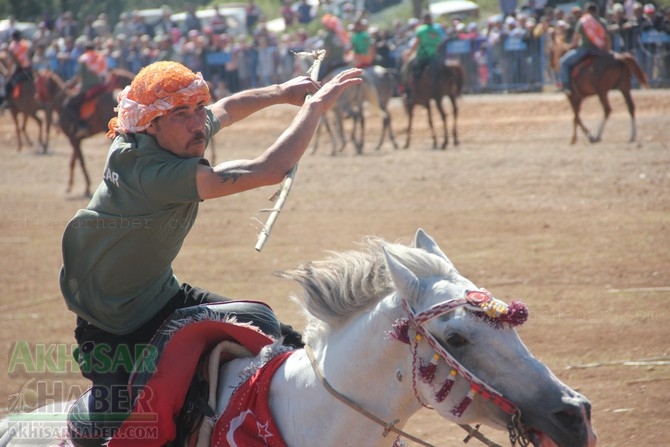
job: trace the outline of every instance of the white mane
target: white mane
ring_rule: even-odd
[[[295,280],[303,286],[303,295],[292,297],[299,301],[308,314],[310,321],[307,334],[326,330],[328,326],[340,324],[359,312],[368,309],[393,292],[393,284],[388,272],[382,249],[383,246],[419,277],[441,276],[447,278],[457,274],[456,269],[442,258],[426,251],[398,243],[390,244],[377,237],[367,237],[362,243],[362,249],[343,252],[328,252],[330,257],[320,260],[306,263],[292,270],[278,273],[281,277]]]

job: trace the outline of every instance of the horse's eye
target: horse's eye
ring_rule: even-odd
[[[455,333],[453,333],[448,335],[446,339],[446,343],[451,347],[455,348],[459,348],[467,344],[468,340],[464,337],[462,335]]]

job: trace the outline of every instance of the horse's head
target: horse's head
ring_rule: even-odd
[[[460,274],[430,236],[420,230],[416,234],[415,248],[398,245],[385,245],[384,252],[389,273],[407,316],[397,321],[391,334],[393,338],[408,343],[413,356],[414,390],[422,404],[433,408],[444,417],[461,424],[478,422],[508,430],[511,442],[531,442],[536,446],[581,447],[592,446],[596,443],[590,420],[590,403],[585,397],[565,385],[544,365],[534,358],[519,338],[514,327],[523,323],[528,315],[525,305],[519,301],[508,305],[494,298],[485,290],[479,288]]]

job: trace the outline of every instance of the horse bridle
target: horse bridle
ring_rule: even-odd
[[[449,313],[459,308],[463,308],[486,320],[498,328],[504,325],[517,326],[523,324],[528,316],[527,306],[519,301],[514,301],[509,305],[495,298],[486,289],[466,291],[464,298],[458,298],[436,304],[421,312],[415,313],[406,299],[402,298],[402,304],[408,318],[396,321],[391,337],[410,345],[415,357],[415,361],[413,384],[416,397],[422,405],[431,408],[422,402],[416,388],[416,376],[428,383],[432,382],[436,365],[440,358],[451,368],[448,378],[435,396],[439,403],[447,397],[458,374],[466,379],[470,385],[468,393],[450,412],[456,417],[461,417],[474,398],[478,396],[494,404],[510,416],[510,421],[507,426],[510,442],[514,445],[518,444],[523,447],[530,445],[530,441],[522,424],[520,409],[511,401],[478,377],[456,359],[424,326],[435,318]],[[417,361],[418,345],[421,340],[426,341],[436,354],[428,365],[420,359]],[[416,332],[413,345],[409,337],[410,327]]]
[[[449,380],[453,381],[459,373],[470,383],[470,390],[462,402],[452,409],[452,413],[459,418],[475,396],[480,396],[492,402],[511,417],[507,427],[510,442],[514,445],[518,442],[520,446],[524,447],[530,444],[522,424],[520,410],[516,405],[490,386],[478,378],[449,353],[424,326],[431,320],[461,307],[479,314],[495,325],[509,324],[513,326],[520,325],[527,319],[528,313],[526,306],[520,302],[513,302],[510,306],[492,297],[487,290],[466,291],[466,297],[439,303],[420,313],[415,313],[406,299],[402,299],[402,305],[408,317],[395,322],[393,331],[389,333],[390,337],[410,345],[409,330],[410,325],[416,332],[415,342],[412,349],[416,362],[418,342],[425,339],[436,353],[430,365],[434,366],[441,357],[451,368]],[[363,408],[351,399],[334,389],[328,382],[309,345],[305,345],[305,350],[316,376],[327,391],[339,400],[384,428],[383,437],[387,436],[390,431],[396,433],[399,437],[403,437],[426,447],[435,447],[397,428],[398,419],[389,423]],[[467,443],[472,437],[490,447],[503,447],[490,440],[478,431],[479,425],[474,427],[464,424],[457,424],[469,433],[463,441]],[[413,387],[415,395],[422,406],[429,408],[419,397],[416,385],[417,367],[414,366]],[[429,374],[421,374],[422,367],[428,365],[419,365],[419,378],[426,378]],[[450,389],[446,393],[438,397],[438,401],[444,400]]]

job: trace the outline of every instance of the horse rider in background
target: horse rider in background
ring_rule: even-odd
[[[350,44],[350,39],[340,19],[334,15],[327,13],[322,17],[321,22],[325,29],[325,33],[323,37],[323,48],[326,52],[324,60],[320,68],[319,79],[322,79],[331,72],[337,68],[348,65],[346,58],[347,51]]]
[[[360,17],[354,22],[352,32],[351,41],[353,56],[353,65],[357,68],[364,68],[373,65],[376,54],[376,48],[375,43],[368,30],[368,22],[364,17]]]
[[[598,16],[598,8],[595,3],[589,2],[585,4],[584,12],[578,21],[569,46],[570,49],[560,58],[559,81],[561,82],[563,92],[569,95],[571,94],[570,77],[572,68],[579,62],[589,55],[597,55],[606,53],[611,51],[611,42],[607,28],[607,24],[604,19]]]
[[[8,81],[5,85],[5,99],[10,97],[13,92],[15,87],[24,80],[28,80],[33,78],[31,59],[31,46],[30,42],[23,38],[20,31],[16,30],[12,33],[12,39],[8,46],[9,62],[9,69],[12,73]]]
[[[431,12],[425,12],[423,15],[423,23],[416,28],[415,35],[415,40],[405,56],[406,65],[403,76],[408,82],[410,92],[414,91],[416,83],[421,77],[423,72],[437,56],[438,49],[445,38],[445,32],[433,23]]]
[[[80,109],[84,102],[100,94],[105,90],[108,73],[106,58],[104,54],[96,50],[93,41],[87,41],[85,44],[85,51],[81,54],[77,60],[77,74],[65,84],[69,90],[79,84],[79,91],[73,96],[69,97],[64,104],[62,113],[64,118],[73,123],[77,123],[77,128],[74,133],[75,138],[82,138],[88,135],[88,130],[85,121],[81,118]],[[61,123],[67,122],[61,118]]]

